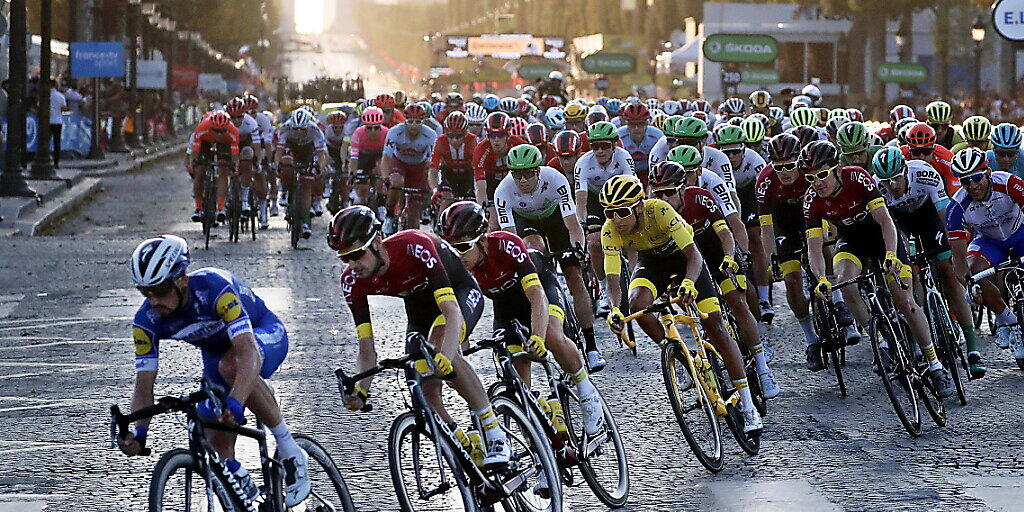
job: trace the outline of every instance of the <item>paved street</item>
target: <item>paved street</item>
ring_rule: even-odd
[[[200,226],[186,221],[192,207],[187,178],[176,157],[138,173],[106,180],[104,191],[49,236],[0,240],[0,454],[0,511],[72,510],[77,511],[143,511],[154,457],[129,459],[108,447],[108,408],[113,402],[128,408],[134,371],[129,321],[142,297],[132,288],[127,261],[133,248],[142,238],[166,232],[182,235],[191,242],[193,267],[214,266],[231,270],[251,285],[288,326],[291,342],[290,355],[272,381],[292,427],[319,437],[338,463],[361,510],[396,510],[385,454],[389,422],[403,409],[401,381],[379,377],[373,388],[376,411],[366,415],[341,409],[332,372],[337,366],[354,367],[355,331],[336,282],[342,267],[323,241],[325,219],[317,220],[314,237],[299,251],[289,249],[281,217],[256,242],[215,240],[208,252],[200,247]],[[616,415],[632,463],[632,489],[627,511],[708,510],[823,511],[901,510],[1021,511],[1024,492],[1024,410],[1020,406],[1024,379],[1007,352],[999,351],[987,336],[981,340],[990,375],[969,385],[970,404],[963,408],[948,402],[949,426],[938,429],[925,417],[926,433],[915,441],[900,427],[876,376],[871,373],[868,344],[853,348],[846,373],[851,396],[839,398],[831,373],[812,374],[803,368],[803,344],[792,314],[781,312],[771,335],[777,352],[773,364],[784,393],[771,402],[760,456],[748,457],[727,437],[727,468],[718,475],[707,474],[687,448],[665,398],[655,346],[642,342],[639,358],[615,348],[607,329],[599,328],[611,365],[595,378]],[[193,390],[200,363],[198,351],[189,345],[164,343],[157,394],[180,394]],[[396,356],[405,322],[397,298],[372,302],[381,356]],[[185,435],[180,423],[166,416],[153,424],[150,437],[154,453],[182,445]],[[604,510],[585,486],[567,490],[571,510]],[[487,380],[494,373],[486,356],[473,357]],[[241,460],[252,468],[251,452]],[[489,312],[479,325],[490,326]]]

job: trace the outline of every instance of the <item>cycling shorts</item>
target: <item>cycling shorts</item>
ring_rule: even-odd
[[[368,174],[373,172],[374,169],[382,157],[383,153],[381,152],[368,152],[364,151],[359,154],[357,161],[357,169],[361,172],[356,174],[358,175],[363,172]]]
[[[401,175],[404,179],[404,187],[409,188],[414,188],[426,191],[429,187],[427,177],[427,163],[411,164],[404,163],[396,159],[391,172]]]
[[[669,284],[679,282],[685,274],[687,262],[685,256],[681,251],[677,250],[663,254],[656,254],[652,251],[641,251],[638,256],[638,264],[632,275],[629,287],[631,292],[634,288],[643,287],[648,288],[656,298],[666,291]],[[707,314],[720,311],[718,294],[706,262],[695,284],[698,293],[696,302],[699,310]]]
[[[531,305],[522,286],[514,286],[508,290],[492,297],[494,317],[493,327],[495,331],[502,329],[506,332],[506,341],[511,341],[514,330],[513,321],[517,321],[529,330],[531,323]],[[564,321],[564,308],[568,306],[563,304],[561,294],[558,289],[558,283],[553,270],[544,265],[543,258],[537,252],[531,252],[531,258],[538,271],[539,280],[549,304],[548,310],[550,315],[556,316]],[[537,333],[543,337],[543,333]]]
[[[579,260],[566,252],[571,249],[569,233],[564,221],[559,215],[553,214],[541,219],[531,219],[518,215],[513,210],[513,218],[517,234],[524,239],[530,236],[536,235],[543,238],[549,252],[554,255],[560,255],[558,261],[562,267],[579,266]]]
[[[837,265],[841,260],[850,260],[863,272],[867,263],[879,269],[885,255],[886,250],[882,237],[872,238],[862,238],[855,244],[849,242],[841,236],[837,241],[835,247],[835,254],[833,258],[833,266]],[[911,277],[911,267],[907,264],[908,258],[906,247],[902,241],[898,244],[896,253],[899,260],[904,263],[899,277],[906,278]]]
[[[282,363],[287,355],[289,346],[287,331],[283,323],[273,313],[267,313],[260,325],[253,326],[253,333],[261,355],[262,361],[259,375],[264,379],[270,378]],[[230,386],[220,373],[219,365],[224,353],[213,353],[203,349],[202,353],[203,365],[203,377],[216,385],[227,388]]]
[[[800,254],[804,252],[805,242],[804,221],[801,210],[797,209],[790,215],[781,215],[777,213],[773,215],[772,223],[776,244],[776,254],[780,256],[778,263],[783,275],[802,270]]]
[[[420,335],[428,339],[431,330],[436,326],[445,325],[446,321],[437,304],[432,292],[427,291],[415,294],[404,299],[407,317],[406,340],[406,348],[407,354],[416,348],[409,340],[414,335]],[[460,330],[460,342],[464,342],[472,332],[483,313],[484,299],[479,287],[467,270],[465,273],[449,272],[452,287],[463,318],[463,324]]]
[[[1002,241],[980,235],[977,235],[968,246],[968,255],[980,255],[987,259],[992,266],[998,265],[1006,261],[1011,252],[1019,256],[1024,255],[1024,228],[1018,230],[1007,239]]]
[[[729,293],[737,288],[730,277],[720,270],[721,265],[724,258],[724,252],[722,247],[721,240],[715,232],[711,229],[707,229],[694,237],[694,240],[704,260],[705,265],[712,277],[714,282],[718,283],[719,288],[722,294]],[[746,276],[738,273],[736,280],[740,286],[740,290],[746,290]]]
[[[905,234],[918,237],[920,241],[920,246],[916,248],[918,252],[928,253],[935,252],[939,254],[933,258],[940,261],[950,258],[952,254],[944,226],[944,222],[933,209],[926,210],[922,208],[915,212],[907,213],[890,211],[898,228]]]
[[[599,233],[605,222],[604,210],[599,200],[598,194],[588,191],[585,228],[588,233]]]
[[[461,197],[472,198],[474,195],[474,177],[471,169],[459,170],[446,170],[442,168],[439,173],[440,179],[440,186],[448,187],[452,192],[455,197]]]
[[[745,226],[749,228],[759,226],[758,206],[754,183],[749,186],[740,188],[736,191],[739,202],[739,209],[741,217]]]

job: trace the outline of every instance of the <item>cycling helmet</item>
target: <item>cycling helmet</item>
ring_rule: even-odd
[[[469,123],[474,124],[482,124],[487,116],[487,112],[483,107],[475,103],[468,103],[465,107],[465,115]]]
[[[842,125],[835,134],[835,139],[838,146],[842,149],[844,153],[855,153],[863,150],[867,148],[869,143],[869,135],[867,129],[863,123],[856,121],[851,121]]]
[[[766,129],[770,126],[772,122],[770,118],[766,115],[761,113],[754,113],[749,115],[744,119],[752,119],[756,120],[762,124]]]
[[[835,137],[842,126],[850,122],[850,119],[844,115],[840,116],[836,116],[829,119],[826,125],[826,129],[828,133],[831,137]]]
[[[563,73],[557,70],[554,70],[549,73],[548,78],[550,80],[554,80],[559,81],[563,79]]]
[[[902,119],[908,118],[915,117],[913,109],[906,105],[900,104],[893,107],[890,112],[890,118],[892,123],[895,123]]]
[[[560,107],[554,106],[551,107],[545,112],[544,117],[547,122],[548,126],[554,130],[561,130],[565,125],[565,121],[564,110]]]
[[[817,105],[820,101],[822,97],[821,91],[817,86],[812,84],[808,84],[801,89],[800,93],[810,99],[813,105]]]
[[[586,119],[586,123],[588,126],[592,125],[597,122],[604,121],[608,121],[608,116],[606,112],[602,109],[600,110],[593,110],[587,114]]]
[[[804,169],[823,169],[837,166],[839,162],[839,154],[837,148],[831,142],[823,140],[819,140],[810,143],[803,149],[798,160],[798,166]]]
[[[587,131],[587,137],[589,141],[613,141],[618,139],[617,128],[611,123],[607,121],[599,121],[590,126]]]
[[[883,146],[887,143],[877,134],[875,133],[869,133],[870,141],[870,145]]]
[[[898,141],[902,144],[907,144],[906,137],[907,129],[919,122],[913,118],[905,118],[896,122],[894,128],[894,132]]]
[[[744,143],[746,139],[745,131],[741,127],[730,124],[725,124],[716,128],[714,135],[716,145],[720,148],[727,145],[738,144]]]
[[[236,97],[227,102],[225,106],[225,110],[231,115],[242,114],[246,112],[245,104],[243,99],[239,97]]]
[[[425,109],[430,112],[432,116],[437,117],[441,112],[445,110],[446,104],[442,102],[436,102],[431,105],[429,109]]]
[[[366,99],[364,103],[367,107],[376,105],[375,100],[374,98],[368,98],[370,99]]]
[[[735,116],[742,115],[745,111],[745,104],[743,100],[737,97],[731,97],[724,101],[720,107],[719,110],[729,116]]]
[[[482,206],[473,201],[460,201],[452,204],[438,215],[435,227],[436,233],[443,239],[450,242],[457,240],[472,240],[487,232],[487,221],[485,212]]]
[[[545,95],[541,97],[538,103],[538,106],[541,110],[546,111],[549,109],[558,105],[558,100],[553,96],[549,95]]]
[[[331,112],[327,115],[326,120],[327,124],[334,125],[344,124],[347,118],[344,112],[340,110],[336,110]]]
[[[444,125],[444,129],[445,133],[464,133],[468,127],[468,120],[464,113],[460,111],[454,111],[445,118]]]
[[[651,125],[660,130],[664,131],[665,122],[670,117],[664,113],[658,113],[653,115],[651,121]]]
[[[954,175],[959,178],[981,171],[988,169],[988,163],[985,152],[978,148],[970,147],[961,150],[955,154],[952,159],[950,167]]]
[[[752,106],[758,108],[767,108],[771,106],[772,98],[769,92],[763,90],[759,90],[751,93],[749,97],[749,101]]]
[[[926,106],[925,110],[927,122],[935,124],[950,124],[952,121],[952,110],[949,104],[943,101],[933,101]]]
[[[360,117],[361,121],[364,125],[380,125],[384,123],[385,119],[383,111],[376,107],[369,107],[364,110]]]
[[[653,168],[650,174],[649,183],[652,188],[670,186],[677,187],[683,183],[685,178],[685,167],[681,164],[674,161],[666,160],[657,163]]]
[[[484,97],[482,104],[483,108],[489,112],[495,112],[499,107],[499,98],[495,95],[489,94]]]
[[[666,100],[662,105],[661,109],[665,114],[670,115],[675,115],[680,113],[684,110],[680,102],[673,100]]]
[[[246,94],[243,98],[244,105],[246,111],[252,112],[258,110],[259,106],[259,100],[257,96],[250,94]]]
[[[518,110],[518,99],[510,97],[505,97],[500,100],[498,108],[502,111],[510,115],[514,115]]]
[[[815,126],[819,123],[818,114],[813,108],[801,107],[793,110],[790,114],[790,118],[791,122],[794,127],[803,126]]]
[[[432,92],[429,97],[430,101],[434,102],[438,102],[442,101],[442,97],[439,92]]]
[[[862,122],[864,121],[864,116],[863,112],[858,109],[853,108],[846,109],[847,113],[847,117],[853,121]]]
[[[800,141],[802,147],[820,139],[820,133],[813,127],[805,125],[801,126],[797,126],[790,129],[789,132],[796,136]]]
[[[389,108],[394,108],[396,105],[396,101],[394,96],[388,93],[383,93],[376,96],[374,105],[382,109]]]
[[[526,140],[531,144],[537,146],[544,146],[548,143],[547,136],[547,128],[541,123],[538,122],[527,125]]]
[[[510,116],[503,112],[493,112],[486,117],[485,124],[486,130],[490,133],[507,133],[510,126]]]
[[[671,135],[679,137],[706,137],[708,134],[708,126],[706,122],[695,117],[680,117],[673,128],[669,128],[668,122],[666,122],[666,128],[672,131]]]
[[[406,119],[425,119],[427,116],[427,112],[424,107],[419,104],[414,103],[406,106],[403,112]]]
[[[643,122],[650,119],[650,114],[649,110],[645,105],[638,103],[631,103],[622,108],[619,116],[624,123],[632,123]]]
[[[698,99],[693,101],[692,106],[692,111],[699,111],[710,114],[712,110],[710,103],[704,99]]]
[[[1010,123],[1001,123],[993,129],[990,139],[991,144],[996,148],[1015,149],[1020,149],[1022,140],[1021,130],[1016,126]]]
[[[555,153],[559,156],[570,156],[579,154],[582,146],[582,140],[579,134],[573,130],[563,130],[555,135],[553,142]]]
[[[740,126],[745,135],[745,143],[759,143],[763,141],[766,135],[766,130],[764,122],[754,116],[750,116],[743,120]]]
[[[805,95],[798,95],[791,98],[790,109],[791,112],[797,108],[806,107],[808,108],[813,106],[813,100]]]
[[[962,133],[965,140],[972,141],[983,141],[989,139],[993,129],[990,121],[985,116],[971,116],[964,121],[962,127]]]
[[[535,146],[528,144],[520,144],[510,149],[507,155],[507,166],[509,170],[515,170],[532,169],[540,166],[544,164],[543,156],[540,150]]]
[[[848,117],[846,109],[841,108],[834,108],[836,109],[827,110],[826,120],[830,120],[837,116]]]
[[[371,209],[362,205],[354,205],[341,210],[331,220],[327,236],[328,245],[332,250],[339,251],[366,246],[374,237],[380,233],[380,223]]]
[[[610,98],[605,106],[605,107],[609,114],[613,116],[619,115],[622,107],[622,101],[616,98]]]
[[[934,129],[926,123],[921,122],[917,122],[906,128],[906,132],[904,138],[910,148],[924,148],[933,147],[936,142],[936,135]]]
[[[784,133],[775,136],[769,141],[768,148],[769,159],[773,162],[792,160],[799,157],[801,149],[801,142],[795,135],[788,133]]]
[[[532,104],[528,100],[521,98],[516,100],[516,109],[515,114],[519,116],[523,116],[527,115],[530,111]]]
[[[661,102],[656,98],[649,98],[643,103],[647,108],[649,110],[654,110],[656,109],[661,110]]]
[[[777,106],[769,107],[769,114],[771,119],[776,123],[780,123],[784,120],[785,116],[785,112],[783,108]]]
[[[567,120],[584,120],[589,110],[581,103],[574,101],[565,106],[564,115]]]
[[[703,157],[701,151],[691,146],[687,146],[683,145],[672,148],[667,155],[667,160],[678,163],[684,167],[689,168],[701,165],[703,161]]]
[[[458,92],[454,91],[448,93],[445,97],[445,103],[452,103],[456,102],[460,103],[464,102],[464,98],[462,94]]]
[[[517,117],[510,117],[508,124],[508,131],[510,136],[525,139],[527,132],[528,123],[525,119]]]
[[[166,234],[158,237],[148,239],[139,244],[134,251],[131,258],[131,266],[132,278],[136,286],[144,288],[157,286],[181,277],[185,275],[190,260],[187,242],[178,236]]]
[[[230,117],[225,111],[214,111],[208,118],[211,128],[216,129],[226,129],[232,125]],[[311,117],[306,111],[297,110],[292,113],[291,119],[294,126],[306,126],[306,122],[311,122]],[[295,121],[297,116],[303,122],[298,125]]]
[[[905,172],[907,165],[902,151],[897,147],[890,146],[882,149],[875,153],[872,159],[871,166],[871,170],[874,175],[881,179],[890,179]]]
[[[393,95],[394,101],[395,106],[399,108],[404,108],[406,104],[407,100],[407,94],[402,90],[396,90]]]
[[[608,208],[631,206],[643,200],[645,196],[641,182],[636,176],[632,175],[621,174],[614,176],[604,183],[599,195],[599,201],[603,207]]]
[[[711,122],[711,114],[701,111],[692,111],[689,117],[697,118],[707,123]]]

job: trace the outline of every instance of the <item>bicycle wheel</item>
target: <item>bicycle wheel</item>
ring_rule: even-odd
[[[958,400],[961,405],[967,405],[967,399],[960,364],[960,353],[958,340],[953,334],[958,331],[954,326],[942,297],[934,293],[927,293],[926,316],[929,321],[934,345],[940,360],[945,368],[949,371],[955,387]]]
[[[727,413],[724,418],[728,428],[743,451],[750,455],[758,455],[760,448],[760,441],[761,431],[748,433],[744,432],[744,423],[741,410],[738,402],[734,404],[726,404]],[[708,356],[719,391],[723,396],[723,400],[727,400],[731,395],[738,392],[733,388],[731,379],[722,362],[714,354],[709,352]],[[732,390],[729,394],[725,395],[725,390]],[[748,376],[748,386],[751,384]]]
[[[388,442],[388,458],[390,471],[400,509],[404,512],[412,512],[418,510],[457,510],[457,506],[461,505],[461,510],[467,512],[477,512],[472,491],[463,472],[452,456],[444,449],[438,454],[438,448],[431,436],[418,425],[416,415],[412,412],[406,412],[396,418],[391,425]],[[439,464],[439,460],[445,461],[443,466]]]
[[[745,372],[753,403],[762,416],[767,414],[767,403],[762,390],[753,358],[749,353],[749,349],[742,340],[735,318],[724,301],[721,305],[725,322],[723,323],[730,338],[736,341],[744,361]]]
[[[297,249],[299,240],[301,236],[301,222],[304,217],[301,211],[299,199],[300,179],[297,172],[289,191],[288,196],[289,201],[287,211],[290,235],[290,241],[293,249]]]
[[[164,453],[154,467],[150,482],[148,511],[153,512],[173,511],[178,512],[202,512],[216,508],[209,503],[211,499],[216,500],[224,510],[234,510],[230,506],[232,499],[227,490],[216,476],[211,475],[208,481],[198,471],[198,463],[191,451],[181,448],[177,448]]]
[[[512,493],[516,505],[527,511],[536,512],[558,512],[562,510],[563,501],[560,472],[549,441],[543,431],[534,424],[518,404],[509,398],[503,396],[492,400],[494,411],[507,435],[510,443],[512,456],[507,470],[497,479],[503,482],[520,477],[524,477],[522,482]]]
[[[204,188],[202,225],[205,242],[205,249],[208,250],[213,228],[216,220],[216,193],[215,180],[211,175],[207,175]],[[206,171],[209,173],[213,173],[213,169]]]
[[[626,269],[628,269],[628,259],[623,257],[621,262],[622,268],[624,271],[620,273],[620,285],[621,295],[619,305],[621,311],[629,311],[629,281]],[[629,348],[633,356],[637,356],[636,338],[633,323],[632,321],[626,325],[625,330],[629,340],[633,341],[633,346]]]
[[[583,477],[597,498],[606,505],[612,508],[622,507],[627,502],[629,491],[629,466],[625,450],[616,423],[606,402],[602,401],[605,429],[601,435],[605,437],[599,446],[589,453],[585,453],[582,413],[578,398],[564,383],[559,388],[559,397],[565,412],[565,421],[580,458],[579,466]]]
[[[345,481],[332,458],[318,441],[307,435],[295,433],[294,438],[299,447],[309,456],[309,469],[308,473],[311,484],[311,492],[307,499],[293,507],[294,510],[328,510],[350,512],[354,512],[355,508]]]
[[[661,364],[668,397],[678,423],[688,444],[700,463],[711,472],[719,472],[723,467],[723,444],[720,425],[716,416],[714,407],[701,384],[690,371],[680,350],[688,350],[682,342],[674,342],[670,340],[662,349]]]
[[[231,178],[229,188],[229,200],[228,214],[229,230],[229,241],[236,244],[239,240],[239,236],[241,228],[241,187],[238,178]]]
[[[835,350],[828,350],[828,356],[832,364],[840,392],[840,396],[845,397],[848,395],[842,370],[842,366],[844,365],[843,348],[841,347]]]
[[[914,438],[921,434],[921,418],[916,391],[910,380],[907,369],[911,363],[908,358],[911,357],[905,339],[896,333],[889,318],[874,316],[869,323],[869,334],[875,359],[879,362],[880,374],[885,390],[901,424]],[[888,350],[882,347],[883,342],[887,344]]]

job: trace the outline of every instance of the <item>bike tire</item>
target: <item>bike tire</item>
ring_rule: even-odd
[[[724,418],[727,427],[742,450],[749,455],[758,455],[760,448],[761,431],[749,433],[743,431],[744,426],[741,409],[735,405],[726,404],[727,413]],[[713,354],[709,352],[708,356],[719,391],[732,388],[731,380],[722,362]],[[729,398],[723,395],[723,400]],[[748,377],[748,387],[750,382]],[[733,389],[733,393],[738,392]]]
[[[954,384],[958,400],[961,406],[967,405],[968,402],[961,372],[960,350],[958,340],[953,338],[954,328],[953,323],[943,300],[932,293],[927,293],[926,316],[932,331],[933,342],[940,360],[945,368],[949,371]]]
[[[844,364],[842,350],[842,349],[828,351],[828,355],[834,370],[841,397],[847,397],[848,395],[845,380],[842,369]]]
[[[388,464],[401,512],[412,512],[416,510],[415,503],[426,501],[420,498],[419,492],[415,489],[415,502],[409,491],[403,478],[403,443],[406,439],[412,445],[411,449],[417,450],[421,443],[428,443],[434,446],[433,450],[440,449],[427,432],[420,427],[415,413],[407,412],[400,415],[392,422],[388,439]],[[438,503],[449,503],[458,500],[462,503],[464,512],[478,512],[473,492],[459,464],[449,452],[442,448],[440,453],[448,468],[435,469],[437,476],[444,479],[443,484],[448,484],[448,478],[454,480],[460,498],[448,499],[442,496]],[[410,456],[416,483],[421,481],[421,473],[426,468],[422,462],[430,463],[437,460],[435,450],[425,462],[415,450]]]
[[[197,472],[199,464],[197,459],[189,450],[182,448],[176,448],[162,454],[152,472],[149,491],[148,504],[148,512],[163,512],[166,506],[168,510],[181,510],[181,506],[177,504],[166,504],[167,486],[168,482],[175,473],[180,470],[184,471],[186,479],[190,483],[194,480],[205,485],[207,480]],[[209,479],[214,494],[217,498],[223,510],[227,512],[234,512],[237,508],[227,490],[216,476],[211,475]],[[191,502],[191,492],[182,502],[187,505]],[[208,494],[204,491],[199,495],[205,499]],[[188,510],[192,510],[190,504]]]
[[[698,460],[705,468],[714,473],[721,471],[724,466],[724,450],[721,429],[713,406],[703,387],[699,383],[696,375],[692,375],[679,350],[688,350],[683,343],[670,341],[661,349],[661,363],[663,376],[670,404],[687,443]],[[707,424],[710,444],[703,447],[696,431],[699,424]],[[684,386],[680,387],[679,377],[685,376]],[[697,408],[701,411],[691,417],[689,413]],[[684,393],[690,396],[684,399]]]
[[[302,216],[298,202],[299,191],[301,188],[299,184],[300,178],[297,172],[289,191],[289,196],[288,209],[287,213],[288,217],[291,248],[298,249],[298,242],[301,237],[301,228]]]
[[[767,415],[767,405],[768,401],[764,396],[753,358],[749,353],[749,349],[743,342],[735,318],[724,301],[721,306],[724,320],[724,325],[729,336],[737,343],[744,361],[744,367],[753,403],[762,416]]]
[[[572,436],[574,445],[580,458],[579,465],[582,476],[596,497],[609,508],[619,508],[625,505],[628,499],[630,486],[628,458],[616,423],[606,401],[602,400],[605,428],[608,438],[592,455],[586,456],[582,453],[583,434],[582,415],[578,397],[564,384],[559,386],[559,398],[562,403],[567,428]],[[604,448],[609,446],[614,450],[612,456],[614,463],[614,483],[605,483],[596,466],[600,459],[608,459]],[[577,411],[579,411],[579,418],[577,421]]]
[[[310,460],[310,470],[315,462],[326,476],[330,485],[337,495],[337,502],[326,503],[322,501],[311,509],[307,503],[305,510],[339,510],[345,512],[355,512],[355,507],[343,476],[330,455],[318,441],[308,435],[300,434],[294,434],[294,439],[301,449],[306,452]],[[309,471],[311,482],[315,490],[323,487],[317,485],[319,479],[315,476],[313,471]],[[310,498],[319,499],[323,496],[322,492],[310,493]]]
[[[540,498],[548,502],[541,507],[530,502],[528,498],[536,496],[530,483],[535,480],[531,479],[517,490],[513,492],[514,502],[524,509],[533,512],[561,512],[563,508],[563,498],[560,471],[549,441],[542,428],[535,423],[517,402],[502,395],[492,401],[493,409],[512,444],[518,442],[531,454],[530,461],[524,467],[540,467],[541,471],[536,478],[546,478],[550,494],[548,498]],[[514,472],[518,456],[525,452],[513,446],[508,473]],[[509,432],[510,426],[514,422],[520,434]]]
[[[230,185],[228,217],[229,227],[229,241],[233,243],[237,243],[240,237],[241,223],[241,192],[239,182],[237,178],[231,178]]]
[[[216,193],[215,180],[208,176],[204,187],[202,224],[205,243],[205,249],[208,250],[216,217]],[[207,173],[212,173],[212,170],[208,170]]]
[[[889,319],[876,316],[871,319],[869,326],[869,335],[874,356],[879,363],[880,373],[884,388],[902,426],[913,438],[921,435],[921,415],[918,403],[916,387],[911,383],[909,376],[901,365],[910,364],[906,358],[912,357],[907,351],[906,341],[897,336]],[[881,342],[887,340],[896,365],[888,365],[883,361]]]

